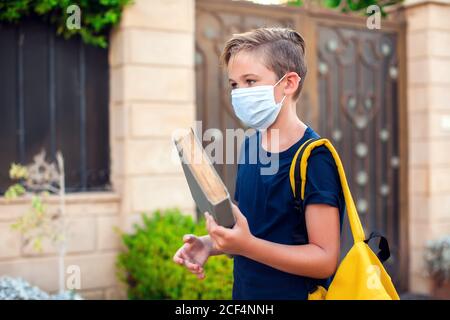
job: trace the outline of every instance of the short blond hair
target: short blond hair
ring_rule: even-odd
[[[279,79],[288,72],[296,72],[301,78],[298,88],[293,97],[294,99],[298,98],[301,92],[307,71],[305,59],[305,43],[303,37],[297,32],[289,28],[273,27],[275,28],[259,28],[243,33],[233,35],[226,43],[221,55],[220,59],[222,66],[227,66],[232,56],[241,51],[261,51],[263,55],[265,64],[268,69],[273,71]]]

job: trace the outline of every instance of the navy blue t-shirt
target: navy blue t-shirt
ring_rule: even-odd
[[[279,153],[266,152],[261,146],[261,136],[258,132],[246,138],[241,147],[236,183],[235,199],[240,209],[247,219],[251,233],[256,237],[281,244],[292,245],[307,244],[308,240],[304,215],[294,208],[294,199],[289,178],[289,169],[294,155],[300,146],[310,138],[319,138],[318,134],[308,126],[302,138],[289,148]],[[317,280],[284,272],[237,254],[234,258],[234,272],[233,299],[307,299],[308,291],[317,283],[327,287],[332,278]],[[326,204],[339,208],[342,229],[342,221],[345,208],[345,203],[336,166],[329,150],[323,145],[313,150],[308,160],[307,179],[303,209],[309,204]]]

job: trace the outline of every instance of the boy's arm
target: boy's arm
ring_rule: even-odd
[[[337,208],[324,204],[311,204],[306,206],[306,222],[307,226],[309,243],[304,245],[286,245],[272,242],[252,236],[250,241],[244,247],[241,254],[251,259],[289,273],[320,279],[327,278],[335,273],[338,263],[340,247],[340,229],[339,212]]]
[[[307,204],[305,210],[305,219],[309,243],[304,245],[286,245],[272,242],[255,237],[250,232],[247,220],[237,206],[232,206],[236,219],[236,225],[231,229],[226,229],[216,224],[211,216],[207,215],[207,228],[215,248],[226,252],[244,256],[277,269],[290,273],[314,278],[323,279],[333,275],[337,268],[340,249],[340,218],[338,204],[335,197],[341,189],[340,180],[335,163],[330,152],[325,147],[318,147],[312,152],[308,161],[307,181],[315,182],[307,184],[305,199]]]
[[[205,235],[200,237],[203,242],[209,247],[210,251],[210,256],[214,255],[218,255],[223,254],[223,252],[219,250],[215,249],[212,243],[211,239],[209,235]]]

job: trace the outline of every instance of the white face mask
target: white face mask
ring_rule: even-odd
[[[260,130],[267,129],[276,119],[281,109],[284,100],[286,96],[278,103],[275,102],[274,89],[284,78],[286,74],[274,85],[266,85],[244,88],[233,89],[231,92],[232,104],[236,116],[247,126]]]

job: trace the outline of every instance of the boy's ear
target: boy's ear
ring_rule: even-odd
[[[297,90],[299,86],[301,79],[299,75],[295,72],[289,72],[286,76],[286,85],[284,91],[286,95],[293,95]]]

